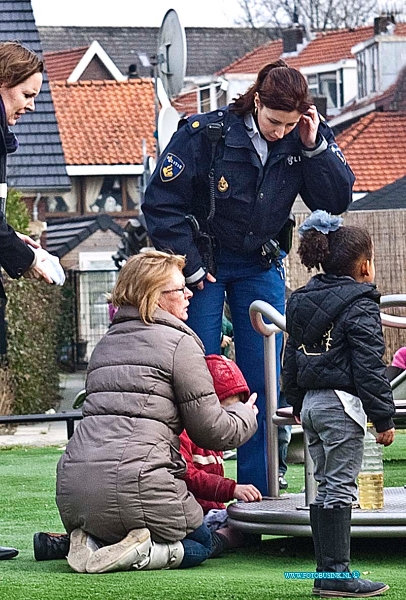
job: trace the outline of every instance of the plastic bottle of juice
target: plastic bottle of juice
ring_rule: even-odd
[[[364,442],[364,453],[360,472],[358,476],[359,502],[360,508],[366,510],[381,509],[384,507],[383,464],[383,448],[381,444],[377,444],[372,424],[368,423],[368,426]]]

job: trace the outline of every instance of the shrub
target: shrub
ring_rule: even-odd
[[[15,414],[22,414],[42,412],[56,406],[60,398],[59,393],[59,371],[57,363],[57,335],[59,324],[60,304],[61,293],[59,288],[39,281],[26,279],[16,280],[6,279],[6,290],[8,301],[6,309],[8,350],[7,351],[7,360],[14,391],[14,399],[11,410]]]
[[[10,188],[7,195],[6,212],[6,218],[8,223],[17,231],[25,234],[29,234],[29,225],[30,219],[27,206],[22,199],[22,193],[17,190]]]
[[[6,308],[7,332],[7,356],[0,366],[0,414],[22,414],[42,412],[56,405],[59,400],[59,373],[57,363],[57,332],[62,319],[60,315],[61,297],[60,289],[38,281],[25,279],[13,280],[6,276],[4,281],[8,302]],[[29,213],[26,205],[21,198],[22,194],[16,190],[10,189],[7,198],[6,213],[8,223],[18,231],[25,234],[29,233]]]

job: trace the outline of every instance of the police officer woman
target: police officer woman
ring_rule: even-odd
[[[237,480],[240,484],[254,484],[263,494],[267,493],[265,397],[263,340],[250,324],[249,307],[254,300],[267,301],[283,314],[285,301],[285,286],[282,260],[288,250],[289,214],[298,193],[310,210],[323,209],[336,215],[346,210],[351,200],[354,177],[335,141],[332,131],[318,113],[309,94],[307,83],[301,73],[280,60],[262,67],[253,86],[224,109],[190,117],[177,131],[163,153],[147,187],[143,209],[149,233],[155,247],[186,255],[187,261],[184,271],[187,285],[197,287],[189,307],[189,326],[202,338],[207,354],[220,353],[220,336],[224,300],[226,293],[233,323],[236,359],[251,389],[258,393],[258,432],[238,452]],[[282,343],[280,338],[277,342],[277,357]]]

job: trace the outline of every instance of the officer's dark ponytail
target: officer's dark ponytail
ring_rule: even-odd
[[[297,70],[290,67],[282,60],[278,60],[265,66],[259,71],[255,83],[248,89],[246,93],[240,96],[231,104],[230,109],[239,114],[245,114],[254,111],[254,97],[257,92],[261,103],[268,108],[275,110],[282,110],[288,112],[296,110],[303,114],[305,113],[313,102],[309,92],[307,82],[303,75]]]
[[[344,226],[326,234],[313,228],[303,232],[299,246],[298,251],[302,264],[307,267],[309,271],[313,268],[319,269],[322,268],[325,273],[340,276],[349,276],[355,278],[357,265],[360,260],[371,260],[373,253],[373,246],[371,238],[367,230],[356,226]]]

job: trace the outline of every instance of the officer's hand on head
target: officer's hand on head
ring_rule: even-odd
[[[316,141],[318,129],[320,122],[319,115],[315,105],[311,105],[306,113],[302,115],[298,125],[300,138],[304,146],[308,148],[314,148],[316,145]]]
[[[207,273],[205,279],[210,282],[213,283],[217,282],[216,281],[216,279],[211,273]],[[204,288],[204,280],[203,280],[199,282],[196,287],[199,290],[203,290]]]

